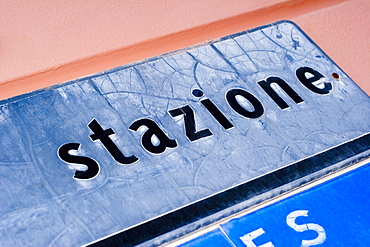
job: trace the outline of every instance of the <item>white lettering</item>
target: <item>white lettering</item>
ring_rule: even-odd
[[[274,245],[270,242],[266,243],[262,245],[258,246],[253,242],[253,238],[254,239],[265,233],[265,231],[261,228],[258,229],[245,235],[241,237],[240,238],[244,244],[248,247],[274,247]]]
[[[295,222],[296,218],[302,216],[308,217],[308,211],[306,210],[298,210],[289,214],[286,219],[287,224],[296,231],[299,232],[310,230],[316,231],[318,235],[317,238],[310,240],[302,240],[302,242],[301,247],[306,247],[314,245],[318,245],[324,242],[326,238],[326,234],[324,228],[319,225],[311,223],[308,224],[298,225]]]

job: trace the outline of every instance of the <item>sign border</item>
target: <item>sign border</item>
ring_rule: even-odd
[[[169,241],[189,233],[205,225],[209,224],[243,209],[245,209],[266,199],[269,199],[336,170],[347,166],[359,160],[370,156],[370,132],[359,137],[331,148],[324,151],[276,170],[240,184],[170,212],[134,226],[88,244],[85,246],[133,246],[141,244],[156,238],[156,245]],[[209,41],[204,43],[188,47],[175,51],[111,69],[100,72],[92,75],[69,81],[7,99],[1,100],[0,104],[5,104],[18,101],[32,96],[49,89],[59,88],[77,82],[91,79],[106,73],[111,73],[115,71],[145,63],[203,46],[220,42],[224,40],[253,32],[282,23],[291,23],[306,37],[308,41],[315,45],[317,49],[327,56],[330,62],[336,66],[345,74],[350,78],[319,46],[308,37],[302,29],[293,22],[285,20],[277,22]],[[235,207],[238,204],[243,204],[237,209],[231,210],[221,216],[218,215],[201,224],[197,224],[191,230],[187,229],[181,232],[177,232],[170,236],[166,234],[193,223],[216,214],[224,210]],[[242,203],[254,199],[253,203]],[[265,193],[275,191],[274,193],[267,194]],[[356,85],[361,91],[363,90]],[[283,188],[286,184],[288,187]]]

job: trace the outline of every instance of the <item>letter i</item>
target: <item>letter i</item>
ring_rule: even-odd
[[[207,98],[208,99],[204,99],[200,100],[201,103],[216,120],[222,125],[224,129],[229,129],[235,126],[232,125],[232,124],[223,114],[211,100]],[[203,92],[199,89],[194,89],[192,92],[193,95],[198,98],[203,96]]]

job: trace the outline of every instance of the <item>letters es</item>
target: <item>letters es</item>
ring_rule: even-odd
[[[291,212],[286,218],[287,225],[293,229],[298,232],[302,232],[310,230],[317,232],[317,236],[315,239],[307,240],[302,240],[301,247],[307,247],[322,244],[326,239],[326,235],[325,231],[323,227],[317,224],[312,223],[304,224],[297,224],[295,220],[299,217],[308,217],[308,210],[299,210]],[[241,237],[240,238],[243,243],[248,247],[274,247],[274,244],[272,242],[268,242],[262,245],[258,246],[252,241],[266,232],[262,229],[264,228],[260,228],[247,234]]]

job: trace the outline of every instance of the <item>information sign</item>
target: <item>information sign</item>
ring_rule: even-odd
[[[355,170],[320,185],[245,216],[231,220],[221,225],[217,229],[181,245],[181,247],[192,246],[222,246],[273,247],[328,246],[370,246],[370,232],[369,228],[370,216],[370,187],[368,181],[370,174],[370,163]]]
[[[368,155],[370,122],[370,101],[368,96],[340,69],[292,22],[280,22],[125,66],[106,71],[0,102],[0,192],[0,242],[9,246],[81,245],[94,242],[112,246],[102,239],[114,234],[110,239],[122,245],[136,245],[177,229],[169,238],[180,236],[202,225],[285,191],[346,164],[350,161]]]

